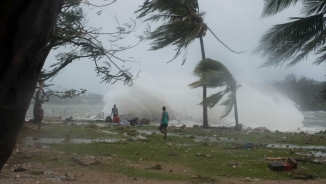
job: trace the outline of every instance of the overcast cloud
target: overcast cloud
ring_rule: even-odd
[[[315,56],[312,56],[293,67],[289,68],[258,68],[265,60],[257,55],[252,55],[252,51],[257,47],[259,40],[264,33],[273,25],[286,22],[289,17],[294,17],[299,16],[300,6],[285,11],[275,16],[268,18],[261,18],[261,14],[263,6],[263,0],[199,0],[200,10],[206,12],[204,20],[223,42],[236,51],[247,51],[239,55],[230,52],[224,47],[208,32],[204,40],[206,53],[206,57],[214,59],[219,61],[226,65],[239,83],[263,82],[283,79],[287,75],[293,73],[299,76],[304,76],[318,80],[324,80],[325,69],[324,65],[316,66],[312,64]],[[148,51],[150,41],[145,41],[137,47],[119,55],[122,57],[135,57],[141,64],[133,64],[132,72],[135,74],[141,69],[140,77],[145,76],[154,78],[155,82],[186,86],[195,79],[192,75],[192,71],[194,67],[201,59],[199,40],[195,40],[188,48],[187,61],[184,65],[181,65],[182,57],[178,58],[174,61],[170,63],[165,63],[173,57],[175,53],[172,47],[157,51]],[[51,82],[66,88],[85,88],[90,92],[104,94],[108,93],[114,87],[110,84],[100,83],[101,79],[97,77],[94,68],[93,61],[81,60],[70,64]],[[143,0],[118,0],[116,3],[104,9],[101,16],[96,15],[97,9],[84,8],[90,25],[98,27],[103,27],[104,30],[112,30],[117,26],[112,17],[113,13],[119,18],[120,22],[124,22],[136,16],[134,12],[143,2]],[[131,35],[119,43],[119,46],[136,43],[136,39]],[[55,61],[54,56],[59,51],[52,51],[44,67],[47,67]],[[143,31],[144,25],[137,28],[139,32]],[[158,25],[152,24],[152,30]],[[104,39],[102,44],[109,44]],[[141,20],[137,22],[140,24]]]

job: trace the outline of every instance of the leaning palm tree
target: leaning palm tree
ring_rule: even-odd
[[[237,105],[236,92],[238,87],[237,83],[232,75],[226,67],[221,63],[217,61],[211,59],[207,59],[200,61],[197,65],[194,70],[194,75],[200,78],[199,80],[188,85],[192,88],[196,88],[206,86],[209,88],[218,88],[225,87],[225,89],[204,99],[203,102],[200,103],[201,105],[206,104],[212,109],[216,104],[220,102],[223,96],[227,95],[227,99],[220,104],[226,107],[225,108],[223,115],[222,114],[221,119],[227,116],[231,111],[234,105],[234,112],[236,125],[234,129],[239,130],[240,128],[238,120],[238,114]]]
[[[144,4],[140,8],[136,13],[140,13],[137,18],[143,18],[150,14],[149,18],[145,19],[145,21],[153,21],[151,22],[163,21],[163,24],[153,31],[149,35],[148,39],[153,40],[151,50],[156,50],[161,49],[169,45],[176,46],[176,52],[173,58],[169,62],[177,58],[188,46],[192,42],[197,38],[199,38],[201,47],[202,59],[205,60],[205,52],[204,47],[203,38],[208,30],[213,34],[215,38],[231,51],[237,53],[225,45],[211,30],[204,22],[203,17],[204,13],[199,13],[199,6],[197,0],[145,0]],[[203,107],[203,127],[208,127],[207,112],[207,106],[204,102]],[[206,97],[206,86],[203,86],[203,99],[207,98]],[[186,57],[184,57],[182,64],[186,61]]]
[[[325,61],[326,61],[326,19],[324,15],[326,14],[326,0],[265,0],[262,16],[266,17],[274,15],[289,7],[293,6],[299,3],[303,3],[302,13],[302,17],[291,18],[289,22],[273,26],[261,39],[256,52],[261,53],[262,57],[267,57],[267,61],[262,66],[283,66],[288,60],[287,66],[292,66],[306,58],[309,54],[313,52],[319,56],[314,63],[318,65]]]

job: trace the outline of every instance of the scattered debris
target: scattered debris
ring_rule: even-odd
[[[27,171],[27,169],[20,167],[17,168],[12,171],[15,172],[22,172]]]
[[[282,160],[283,161],[287,159],[288,158],[282,157],[269,157],[265,158],[265,160],[272,161],[278,161]]]
[[[76,181],[76,175],[74,175],[70,173],[65,173],[66,180],[69,181]]]
[[[238,166],[238,163],[230,162],[227,164],[230,166]]]
[[[180,128],[174,128],[174,130],[172,131],[177,132],[182,132],[184,130]]]
[[[169,153],[169,156],[179,156],[179,154],[173,151]]]
[[[323,162],[321,162],[307,158],[297,158],[294,160],[298,161],[310,163],[316,164],[320,164]]]
[[[196,152],[196,156],[203,156],[209,158],[211,158],[213,156],[209,154],[197,153]]]
[[[140,120],[141,125],[142,124],[149,125],[150,121],[151,120],[147,119],[144,118]]]
[[[78,158],[74,156],[72,156],[73,159],[82,165],[86,166],[90,165],[86,163]]]
[[[70,118],[66,118],[64,121],[64,123],[67,123],[72,121],[73,119],[71,116]]]
[[[162,170],[162,166],[159,164],[158,164],[154,166],[149,169],[158,170]]]
[[[278,162],[280,161],[269,162],[268,166],[271,170],[276,171],[290,171],[296,169],[297,169],[297,162],[292,158],[290,157],[286,160],[288,161]]]
[[[235,145],[231,147],[225,148],[223,149],[255,149],[261,147],[265,147],[269,144],[254,144],[248,141],[249,142],[247,142],[244,144],[235,144]]]
[[[290,174],[291,178],[296,179],[306,180],[309,179],[313,179],[315,178],[313,174],[308,172],[309,171],[303,170],[299,170],[295,171],[291,173]]]

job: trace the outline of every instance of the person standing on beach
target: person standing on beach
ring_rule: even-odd
[[[33,113],[34,119],[34,123],[38,125],[38,129],[42,128],[41,127],[41,123],[43,119],[44,112],[41,106],[42,106],[41,103],[37,102],[34,106]]]
[[[118,116],[118,110],[115,103],[113,109],[112,107],[111,117],[113,117],[114,118],[117,114]]]
[[[169,118],[169,116],[167,112],[166,113],[166,108],[165,105],[162,109],[163,111],[162,115],[161,122],[159,129],[164,135],[163,139],[164,138],[165,140],[167,137],[167,129]]]

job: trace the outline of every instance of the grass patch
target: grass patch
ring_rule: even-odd
[[[48,159],[57,156],[59,161],[52,161],[51,164],[60,165],[72,165],[76,164],[71,158],[72,154],[77,153],[81,155],[91,155],[95,157],[110,157],[110,159],[101,161],[101,165],[87,166],[88,169],[118,173],[139,178],[161,180],[167,181],[178,180],[182,181],[215,182],[214,178],[219,177],[247,178],[247,177],[260,179],[275,180],[280,180],[293,179],[298,173],[289,174],[289,172],[273,172],[268,169],[268,161],[265,160],[266,157],[302,157],[297,153],[307,153],[312,150],[280,148],[259,147],[255,149],[231,149],[234,144],[243,144],[249,141],[254,144],[283,144],[306,145],[307,141],[314,145],[326,145],[320,141],[326,138],[322,135],[311,135],[296,133],[265,133],[261,134],[255,133],[251,134],[239,133],[218,133],[207,130],[200,130],[187,129],[182,136],[170,134],[165,141],[160,133],[159,135],[156,127],[149,127],[133,128],[123,131],[119,130],[115,127],[104,129],[117,134],[109,134],[96,130],[89,128],[75,126],[69,127],[55,127],[42,130],[38,133],[46,137],[57,136],[64,136],[69,130],[73,136],[83,134],[87,137],[105,138],[108,136],[111,138],[123,138],[128,140],[109,143],[72,144],[70,143],[50,145],[57,151],[66,153],[58,156],[51,153],[38,157],[36,156],[28,159],[37,162],[49,162]],[[322,164],[315,164],[299,162],[297,172],[303,170],[308,172],[312,177],[326,178],[326,166]],[[195,179],[191,178],[189,173],[177,172],[170,173],[158,163],[163,163],[169,165],[177,165],[183,168],[188,168],[193,176],[199,176]],[[212,142],[208,139],[198,143],[193,135],[197,136],[223,138],[227,138],[232,141],[221,139],[217,142]],[[155,133],[143,139],[134,140],[130,137],[141,134],[136,130],[144,130]],[[154,163],[158,164],[146,167],[151,169],[134,168],[131,163],[135,164]],[[211,156],[195,156],[199,153]],[[170,155],[174,152],[177,156]]]

